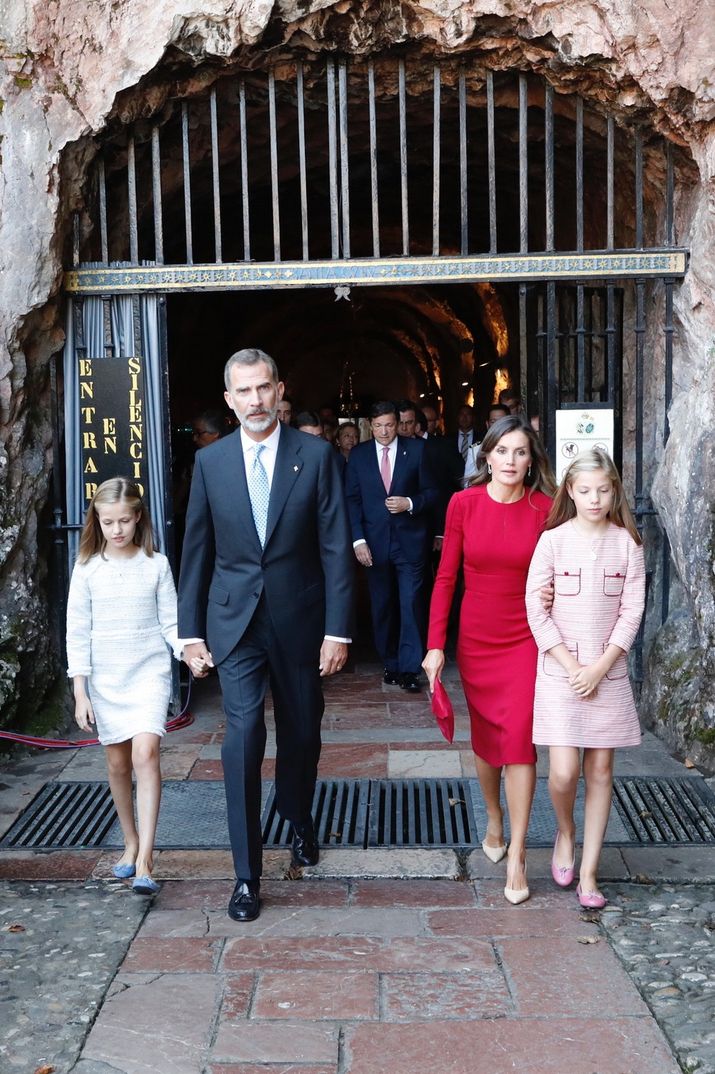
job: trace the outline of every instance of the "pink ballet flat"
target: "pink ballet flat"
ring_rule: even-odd
[[[563,888],[569,887],[574,880],[575,862],[575,856],[570,866],[566,867],[559,866],[556,862],[556,849],[560,835],[557,831],[551,863],[551,872],[554,882],[559,886]]]
[[[580,882],[576,889],[578,900],[581,906],[588,909],[602,909],[606,905],[608,900],[598,891],[583,892]]]

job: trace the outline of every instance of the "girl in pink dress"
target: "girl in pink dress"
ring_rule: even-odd
[[[551,871],[557,885],[565,887],[573,881],[575,862],[575,830],[573,810],[581,764],[579,751],[583,748],[583,771],[586,791],[583,847],[577,895],[582,906],[599,909],[607,903],[597,885],[597,868],[611,805],[614,747],[640,745],[641,734],[625,658],[636,637],[644,609],[645,577],[642,543],[624,495],[618,472],[606,451],[596,447],[577,457],[567,469],[531,562],[526,589],[527,618],[539,650],[533,724],[534,743],[550,746],[549,789],[558,824]],[[554,605],[546,612],[540,598],[540,588],[554,580]]]

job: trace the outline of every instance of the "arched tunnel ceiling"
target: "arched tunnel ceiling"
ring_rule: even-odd
[[[484,412],[492,398],[496,370],[506,342],[507,324],[501,296],[489,287],[462,285],[436,287],[352,288],[347,298],[338,299],[332,289],[247,294],[191,295],[169,300],[169,349],[172,407],[178,420],[187,421],[195,410],[220,403],[223,365],[230,353],[242,347],[260,347],[276,358],[289,395],[302,407],[315,408],[328,401],[335,405],[351,390],[362,411],[377,398],[411,397],[442,404],[446,420],[452,423],[458,406],[474,387],[478,411]]]

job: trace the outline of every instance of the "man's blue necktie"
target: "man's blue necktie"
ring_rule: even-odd
[[[268,476],[260,457],[265,448],[265,444],[257,444],[254,449],[254,458],[253,465],[248,476],[248,487],[254,521],[262,548],[265,544],[270,492]]]

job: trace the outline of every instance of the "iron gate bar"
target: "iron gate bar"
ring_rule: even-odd
[[[128,142],[127,174],[128,194],[130,261],[136,265],[139,261],[137,202],[135,144],[133,135],[130,135]]]
[[[309,231],[308,214],[305,121],[304,82],[303,65],[299,60],[296,69],[297,119],[298,127],[299,184],[300,188],[302,256],[304,261],[309,260]]]
[[[400,171],[401,212],[402,234],[402,252],[405,257],[409,256],[409,214],[408,181],[406,97],[406,72],[404,59],[400,59],[398,66],[398,91],[399,125]]]
[[[209,101],[210,109],[210,126],[212,173],[212,191],[213,203],[215,260],[218,265],[222,262],[222,230],[220,196],[220,178],[217,103],[215,86],[211,88]]]
[[[488,161],[489,218],[489,232],[490,236],[489,247],[490,254],[497,255],[497,216],[496,193],[496,162],[495,139],[495,110],[493,73],[490,69],[487,73],[486,83],[487,93],[487,127]]]
[[[164,260],[163,235],[162,206],[160,136],[158,125],[153,125],[151,132],[151,167],[154,234],[155,247],[154,252],[154,259],[158,264],[162,264]]]
[[[107,216],[106,177],[104,157],[100,156],[98,168],[99,204],[100,227],[101,260],[105,265],[109,265],[109,250],[108,239]]]
[[[245,81],[241,80],[239,84],[239,122],[240,144],[242,216],[244,259],[249,262],[251,258],[250,229],[250,211],[248,169],[247,119],[246,108]]]
[[[274,70],[271,68],[268,73],[268,109],[269,131],[271,195],[274,262],[281,262],[281,241],[278,160],[275,78]]]
[[[525,74],[520,71],[518,81],[518,144],[519,166],[519,215],[520,253],[525,254],[529,249],[528,239],[528,108],[527,83]]]
[[[586,253],[536,253],[493,256],[396,258],[268,262],[247,265],[243,262],[221,264],[120,266],[98,267],[80,266],[65,273],[64,286],[68,294],[102,294],[136,292],[224,290],[369,284],[384,286],[417,283],[554,281],[559,278],[571,280],[616,280],[671,277],[682,278],[687,270],[686,250],[677,248],[659,249],[640,252],[624,251],[590,251]]]
[[[188,264],[193,264],[193,244],[191,198],[190,151],[189,128],[189,106],[187,101],[182,101],[181,114],[182,138],[182,174],[184,201],[184,213],[186,258]]]
[[[440,255],[440,176],[441,159],[440,155],[441,145],[441,73],[439,65],[435,65],[433,69],[433,178],[432,186],[433,190],[432,215],[432,253],[435,258]]]
[[[463,257],[469,254],[468,208],[467,123],[466,74],[462,67],[459,74],[458,91],[459,123],[459,163],[460,185],[460,251]]]
[[[338,66],[339,135],[340,155],[340,188],[342,219],[342,249],[341,256],[345,259],[349,259],[351,255],[350,224],[349,164],[348,133],[347,71],[345,62],[341,61]]]
[[[371,189],[372,233],[373,257],[380,258],[379,215],[379,196],[377,162],[377,135],[376,102],[374,64],[371,60],[368,66],[369,137],[369,146]]]
[[[326,62],[326,80],[328,127],[328,144],[329,152],[328,156],[331,246],[331,257],[336,260],[340,258],[339,239],[338,182],[337,175],[337,130],[334,63],[331,59]]]

